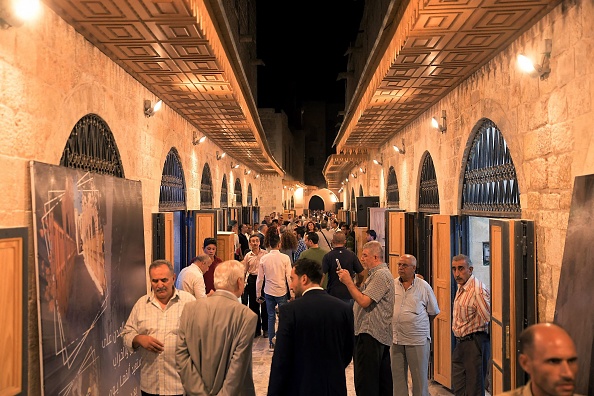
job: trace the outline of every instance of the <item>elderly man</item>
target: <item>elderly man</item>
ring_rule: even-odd
[[[272,360],[268,390],[268,396],[280,396],[301,395],[305,396],[326,395],[347,395],[345,370],[351,361],[354,341],[353,330],[353,313],[350,306],[327,294],[320,286],[322,271],[320,264],[313,260],[302,258],[297,261],[292,269],[290,288],[295,292],[296,300],[279,308],[279,327],[277,335],[277,343]]]
[[[176,352],[176,363],[186,396],[213,395],[255,395],[252,371],[252,349],[257,317],[249,308],[239,303],[238,299],[242,294],[245,286],[244,275],[244,265],[237,260],[221,262],[215,271],[214,280],[216,291],[212,296],[206,299],[200,299],[186,306],[179,321],[179,329]]]
[[[206,289],[203,275],[208,269],[212,261],[208,255],[203,254],[195,257],[191,260],[190,265],[182,269],[177,279],[176,286],[177,289],[186,291],[193,295],[196,298],[206,297]]]
[[[175,352],[179,320],[184,305],[196,300],[190,293],[174,288],[175,276],[172,264],[166,260],[156,260],[149,267],[149,273],[152,292],[140,298],[134,306],[121,334],[125,346],[131,351],[139,350],[142,363],[140,376],[142,396],[161,395],[182,395],[184,391],[175,365]]]
[[[488,333],[490,318],[490,293],[486,286],[472,274],[473,268],[470,258],[465,255],[456,255],[452,261],[452,270],[454,278],[458,285],[458,290],[454,300],[452,330],[456,339],[456,345],[452,357],[452,386],[455,395],[485,395],[485,381],[490,355],[490,341]]]
[[[440,312],[436,298],[430,285],[425,281],[415,276],[417,261],[415,257],[409,254],[405,254],[399,257],[398,266],[398,273],[399,277],[395,279],[395,295],[393,321],[393,343],[391,351],[391,363],[394,388],[393,396],[408,396],[408,369],[410,368],[413,385],[413,396],[429,396],[428,387],[428,367],[430,352],[430,323]]]
[[[547,323],[542,323],[529,326],[520,334],[519,341],[520,353],[518,359],[520,365],[524,371],[530,375],[530,381],[525,385],[512,391],[503,394],[500,396],[580,396],[574,393],[576,375],[578,368],[577,354],[574,342],[566,331],[558,325]]]
[[[362,250],[361,259],[362,266],[368,269],[368,276],[360,291],[354,283],[349,271],[345,269],[337,271],[340,281],[344,283],[355,302],[353,307],[355,324],[355,343],[353,360],[355,389],[358,395],[373,396],[392,396],[392,380],[390,360],[390,347],[392,343],[392,321],[394,306],[394,281],[387,265],[383,262],[384,256],[383,249],[380,243],[375,241],[365,243]]]

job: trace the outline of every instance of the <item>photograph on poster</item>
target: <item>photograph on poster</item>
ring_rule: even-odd
[[[119,335],[136,300],[146,292],[146,272],[144,246],[141,183],[134,181],[36,162],[31,162],[34,235],[35,247],[41,360],[43,391],[44,395],[96,395],[139,394],[140,357],[135,353],[129,354]]]

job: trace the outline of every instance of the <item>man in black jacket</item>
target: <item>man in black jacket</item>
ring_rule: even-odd
[[[310,259],[304,258],[297,261],[291,271],[291,289],[295,292],[296,300],[283,305],[279,310],[279,327],[277,333],[277,341],[272,361],[268,391],[269,396],[283,396],[300,395],[304,396],[331,395],[347,395],[345,370],[352,358],[354,342],[354,330],[353,311],[349,305],[325,292],[320,286],[322,271],[320,264]]]

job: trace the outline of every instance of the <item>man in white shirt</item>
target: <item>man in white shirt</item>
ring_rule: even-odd
[[[166,260],[156,260],[149,266],[149,273],[152,291],[138,300],[133,308],[121,334],[125,346],[132,352],[136,350],[140,355],[142,362],[140,373],[140,386],[142,394],[163,395],[182,395],[184,391],[176,366],[175,356],[179,321],[183,309],[186,303],[196,300],[190,293],[174,288],[175,276],[172,264]]]
[[[190,265],[181,270],[176,282],[176,287],[177,289],[186,291],[190,293],[196,298],[207,297],[203,273],[204,274],[208,269],[212,261],[208,255],[204,254],[195,257],[191,260]]]
[[[264,298],[267,305],[269,350],[274,350],[274,345],[276,314],[275,308],[278,304],[279,307],[287,303],[289,294],[288,285],[291,281],[291,264],[289,256],[279,252],[280,238],[276,232],[268,232],[270,247],[269,253],[263,256],[260,261],[256,283],[256,297],[261,302],[261,288],[265,277]]]

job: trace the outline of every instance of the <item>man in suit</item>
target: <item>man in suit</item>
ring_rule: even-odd
[[[269,380],[268,396],[276,396],[301,395],[305,396],[328,395],[347,395],[345,371],[352,358],[354,343],[354,330],[353,311],[349,305],[325,292],[320,286],[322,271],[320,264],[307,258],[297,260],[291,271],[290,286],[295,293],[296,300],[279,307],[279,325]]]
[[[252,348],[257,319],[257,315],[238,301],[245,287],[244,265],[237,261],[233,260],[220,263],[213,274],[216,291],[211,297],[201,299],[195,303],[186,304],[180,318],[176,354],[176,364],[186,395],[192,396],[218,394],[255,396],[255,391],[252,372]]]

